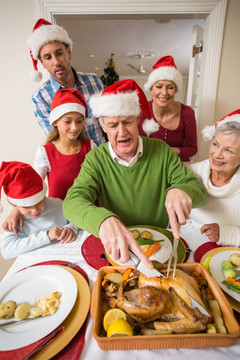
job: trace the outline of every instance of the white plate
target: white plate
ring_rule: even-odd
[[[226,280],[224,276],[224,273],[222,269],[221,264],[223,260],[229,260],[229,258],[232,254],[236,253],[240,254],[240,251],[223,251],[213,256],[210,262],[210,270],[213,277],[217,282],[220,287],[228,294],[234,298],[236,300],[240,302],[240,294],[231,290],[225,285],[221,281]]]
[[[36,266],[28,268],[13,275],[0,283],[0,303],[10,300],[14,300],[18,303],[27,302],[33,305],[36,297],[41,298],[55,291],[59,291],[61,294],[59,310],[53,315],[22,322],[15,325],[0,328],[0,350],[13,350],[33,343],[41,339],[54,330],[57,326],[61,324],[71,311],[76,300],[77,294],[77,284],[75,279],[71,273],[62,268],[52,265],[47,265],[43,266]]]
[[[136,229],[137,230],[141,233],[146,230],[146,231],[150,231],[152,234],[152,239],[155,240],[165,240],[160,242],[161,246],[159,250],[156,251],[153,255],[148,258],[151,260],[156,260],[160,262],[161,263],[165,263],[169,258],[170,254],[172,250],[172,244],[168,237],[166,236],[162,233],[158,231],[154,230],[150,228],[136,227],[130,227],[127,229],[132,230]],[[116,263],[116,265],[125,266],[135,266],[134,262],[131,260],[125,263],[123,263],[118,260],[113,260],[109,254],[108,256],[112,262]]]

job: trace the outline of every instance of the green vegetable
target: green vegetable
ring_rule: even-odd
[[[233,283],[229,282],[225,280],[222,282],[222,283],[228,287],[230,289],[236,292],[240,293],[240,286],[237,285]]]
[[[230,270],[225,270],[224,274],[225,274],[226,277],[232,277],[234,280],[236,277],[236,272],[232,269],[228,269]]]
[[[161,242],[165,240],[161,239],[163,240],[155,240],[145,239],[140,237],[136,239],[137,244],[140,246],[147,245],[151,245],[156,242]]]
[[[228,260],[223,260],[221,264],[223,270],[228,270],[233,269],[233,267],[232,263]]]

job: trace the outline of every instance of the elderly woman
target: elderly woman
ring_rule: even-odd
[[[209,159],[207,160],[190,165],[190,167],[197,176],[200,177],[205,186],[208,194],[208,198],[206,204],[202,207],[197,209],[193,209],[190,215],[193,227],[200,226],[201,233],[206,235],[211,242],[226,246],[240,246],[240,108],[226,116],[218,122],[215,126],[209,126],[204,129],[203,133],[205,140],[212,140],[209,152]]]
[[[148,78],[144,88],[152,93],[152,100],[148,102],[149,108],[152,118],[151,120],[146,119],[146,115],[142,112],[139,119],[139,131],[140,135],[154,138],[158,138],[162,140],[172,147],[173,151],[180,157],[181,161],[190,161],[190,157],[194,156],[197,152],[197,135],[195,114],[192,108],[174,100],[174,97],[177,92],[181,91],[182,83],[182,76],[176,67],[174,60],[172,56],[164,56],[158,60]]]

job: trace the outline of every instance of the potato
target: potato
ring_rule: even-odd
[[[139,231],[135,229],[136,230],[132,230],[129,232],[131,232],[134,238],[134,239],[138,239],[140,236],[140,232]]]
[[[232,254],[229,258],[229,260],[233,265],[237,266],[240,266],[240,254],[236,253]]]
[[[12,316],[13,315],[15,310],[17,306],[16,302],[10,300],[5,302],[0,305],[0,319],[6,319]]]
[[[31,315],[36,318],[36,317],[40,317],[43,313],[44,312],[43,309],[38,306],[34,306],[30,308],[30,315]]]
[[[152,233],[148,231],[144,231],[141,233],[141,237],[145,239],[151,240],[152,238]]]
[[[209,304],[211,311],[212,311],[214,320],[216,327],[218,333],[227,333],[227,331],[224,325],[224,323],[220,307],[219,308],[219,304],[217,300],[209,300]]]
[[[17,307],[14,313],[15,318],[19,319],[20,320],[26,319],[30,314],[30,308],[31,308],[30,304],[25,302],[26,303],[23,303],[17,306]]]
[[[109,273],[104,276],[104,278],[110,281],[115,283],[119,283],[121,282],[122,274],[117,272],[116,273],[112,272],[114,273]]]

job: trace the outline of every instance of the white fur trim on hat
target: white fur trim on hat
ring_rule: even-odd
[[[181,73],[174,67],[170,66],[162,66],[152,71],[149,76],[147,81],[144,86],[145,90],[150,91],[153,85],[158,81],[163,80],[167,80],[172,81],[176,84],[177,90],[176,88],[176,93],[181,91],[182,87],[182,82],[183,82]]]
[[[47,191],[47,187],[45,183],[43,183],[43,189],[39,192],[29,197],[20,199],[15,199],[8,196],[7,195],[7,200],[12,204],[22,207],[26,207],[33,206],[39,203],[45,196]]]
[[[64,103],[66,104],[62,104],[54,108],[51,112],[49,118],[51,126],[53,122],[57,120],[63,115],[70,112],[77,112],[83,115],[85,119],[86,111],[85,107],[77,103]]]
[[[217,123],[217,127],[219,127],[228,122],[240,122],[240,114],[235,114],[233,115],[227,116],[222,120],[221,120]]]
[[[217,122],[216,125],[208,126],[205,127],[202,131],[202,133],[204,141],[212,140],[217,129],[221,128],[221,126],[229,122],[240,122],[240,115],[238,114],[233,114],[235,115],[226,116],[224,119]]]
[[[160,126],[154,119],[145,119],[142,125],[143,132],[144,131],[147,135],[148,137],[153,133],[158,131]]]
[[[139,99],[138,95],[136,91],[131,92],[112,94],[105,94],[101,95],[99,94],[91,96],[89,103],[92,110],[93,115],[98,118],[104,116],[112,117],[125,116],[137,116],[140,114],[141,110],[139,103]]]
[[[29,36],[27,40],[27,44],[30,49],[31,50],[33,59],[37,60],[38,58],[40,49],[46,44],[50,42],[57,41],[62,42],[60,43],[65,43],[70,46],[71,51],[73,43],[65,29],[58,25],[54,24],[51,25],[43,25],[38,28],[32,32]]]

